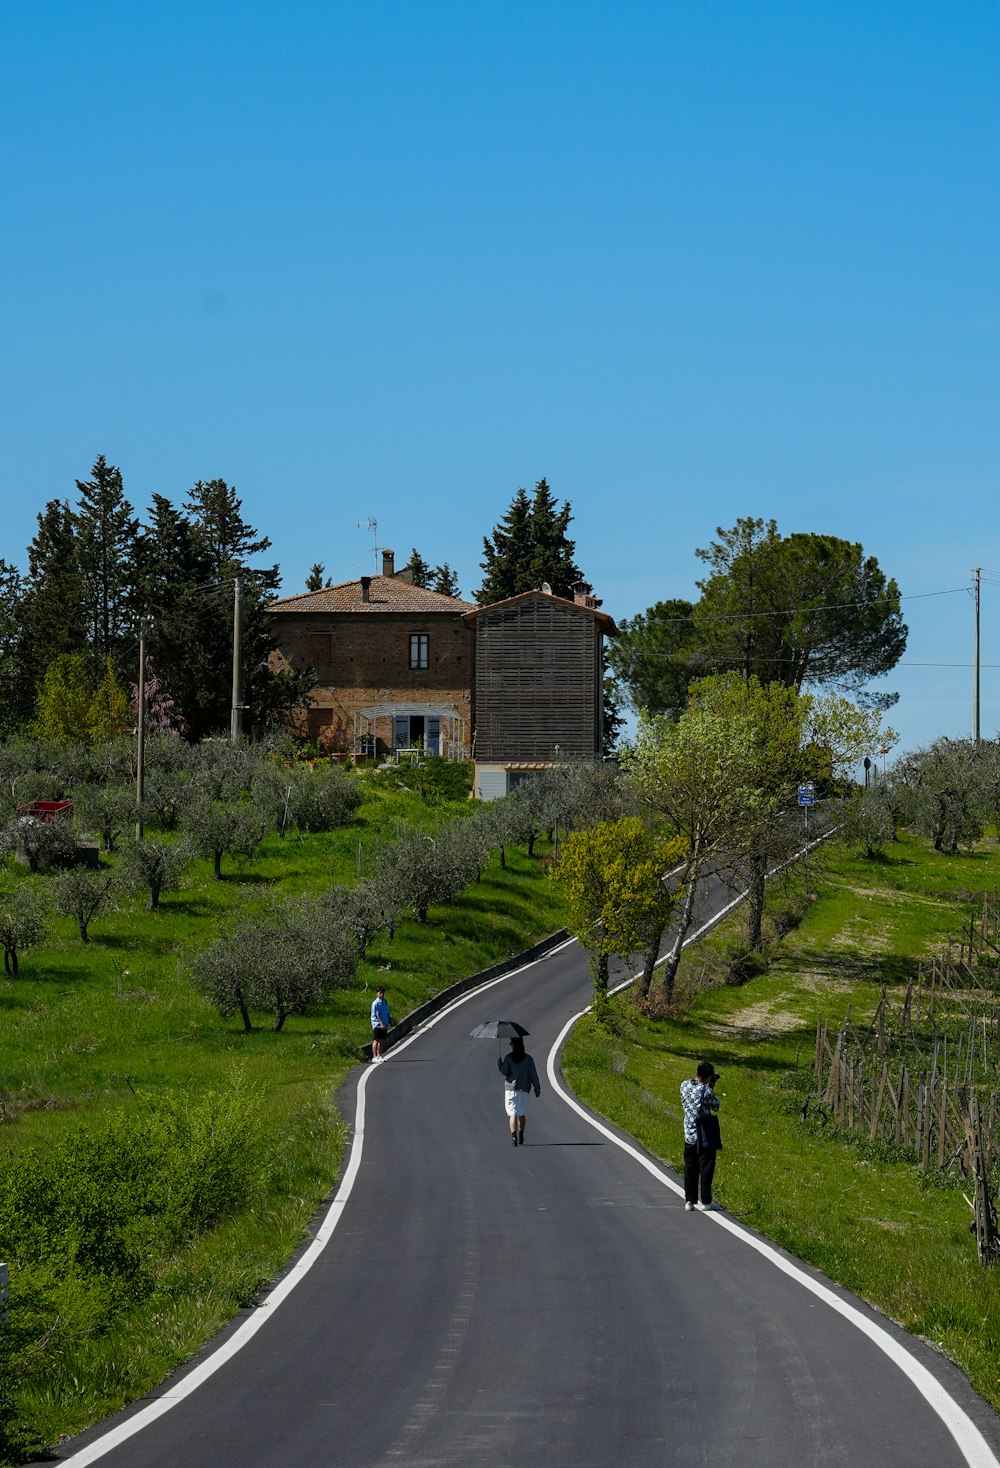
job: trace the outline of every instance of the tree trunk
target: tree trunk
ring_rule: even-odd
[[[217,851],[213,853],[214,865],[214,875],[216,880],[221,880],[222,875],[221,870],[222,851]]]
[[[765,894],[766,858],[756,855],[751,858],[749,869],[748,886],[748,945],[751,951],[759,951],[763,942],[762,930]]]
[[[607,999],[609,976],[609,959],[605,953],[599,951],[593,954],[591,965],[594,979],[594,999],[597,1004]]]
[[[82,917],[78,918],[78,926],[81,940],[85,943],[89,942],[88,930],[89,924],[89,920]]]
[[[4,962],[5,972],[11,977],[16,977],[18,974],[18,961],[16,948],[5,949],[4,956]]]
[[[671,1003],[677,973],[683,949],[683,942],[692,921],[695,896],[699,880],[698,869],[691,869],[684,878],[685,894],[676,934],[666,959],[664,966],[662,982],[663,996],[666,1003]]]
[[[499,847],[500,861],[500,866],[501,870],[505,870],[506,868],[505,845],[501,843]]]
[[[639,1000],[643,1001],[648,997],[655,969],[656,962],[659,956],[659,948],[662,938],[664,929],[662,927],[646,948],[643,969],[638,982],[637,993]]]
[[[241,988],[237,987],[236,992],[236,998],[239,1009],[244,1025],[245,1032],[249,1033],[252,1032],[252,1024],[244,999]]]

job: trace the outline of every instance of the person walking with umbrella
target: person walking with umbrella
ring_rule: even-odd
[[[510,1050],[508,1056],[498,1057],[498,1068],[504,1077],[505,1087],[505,1107],[509,1122],[512,1145],[524,1145],[526,1101],[529,1093],[533,1088],[536,1098],[540,1096],[540,1085],[537,1070],[532,1056],[526,1053],[523,1038],[517,1035],[510,1039]]]

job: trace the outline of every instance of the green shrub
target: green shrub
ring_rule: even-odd
[[[444,800],[459,800],[465,798],[471,793],[474,776],[474,765],[468,762],[452,761],[437,757],[429,757],[411,765],[400,765],[394,772],[400,783],[417,792],[426,798]]]
[[[145,1104],[130,1115],[90,1124],[50,1146],[9,1156],[0,1185],[0,1255],[10,1263],[10,1346],[14,1373],[30,1365],[37,1371],[38,1356],[56,1354],[65,1343],[101,1333],[110,1321],[154,1290],[158,1266],[173,1250],[249,1204],[262,1189],[272,1163],[260,1141],[255,1098],[238,1079],[225,1091],[209,1092],[190,1108],[178,1099]]]

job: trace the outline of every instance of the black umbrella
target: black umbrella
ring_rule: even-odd
[[[485,1021],[476,1026],[470,1033],[469,1038],[496,1038],[498,1042],[498,1054],[500,1049],[499,1042],[501,1038],[506,1037],[525,1036],[529,1034],[526,1028],[516,1022],[503,1019]]]
[[[505,1037],[526,1036],[530,1033],[526,1028],[516,1022],[503,1019],[485,1021],[476,1026],[470,1033],[469,1038],[482,1038],[499,1039]]]

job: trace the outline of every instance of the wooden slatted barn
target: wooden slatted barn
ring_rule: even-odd
[[[616,632],[612,617],[602,611],[586,585],[577,590],[573,601],[556,596],[546,586],[466,613],[463,621],[475,630],[475,664],[473,710],[477,793],[484,799],[499,798],[529,772],[574,760],[599,758],[603,751],[603,638]]]

